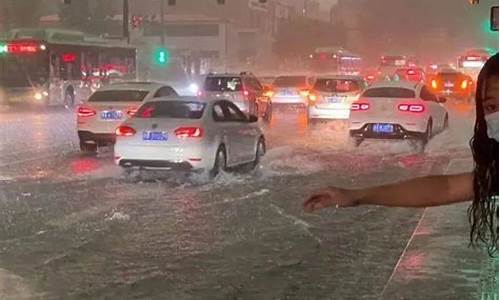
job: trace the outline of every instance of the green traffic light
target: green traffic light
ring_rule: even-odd
[[[0,44],[0,54],[4,54],[8,52],[8,48],[6,44]]]
[[[168,50],[164,48],[158,48],[155,52],[155,60],[156,64],[161,65],[159,66],[164,66],[168,64],[170,60],[170,54]]]

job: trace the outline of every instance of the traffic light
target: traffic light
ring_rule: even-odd
[[[0,55],[3,54],[7,53],[8,52],[8,48],[7,44],[0,44]]]
[[[133,16],[132,17],[131,24],[133,28],[138,28],[143,25],[142,24],[144,20],[144,17],[142,16],[135,15]]]
[[[160,47],[161,48],[157,48],[154,54],[154,58],[155,64],[161,66],[165,66],[169,63],[170,59],[170,54],[168,50],[166,48]]]

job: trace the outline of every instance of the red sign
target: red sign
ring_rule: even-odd
[[[40,45],[38,42],[34,41],[13,41],[9,43],[8,43],[7,47],[9,53],[17,54],[21,54],[25,53],[29,54],[30,53],[36,53],[40,49]]]
[[[64,53],[63,55],[62,53],[62,58],[63,62],[68,63],[72,63],[76,61],[76,54],[74,53]]]

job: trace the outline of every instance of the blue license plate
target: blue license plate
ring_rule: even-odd
[[[327,97],[326,100],[330,103],[338,103],[342,102],[342,98],[340,97]]]
[[[373,132],[378,133],[393,133],[394,129],[394,128],[393,124],[373,124],[372,127]]]
[[[167,141],[168,139],[168,135],[164,132],[160,132],[146,131],[144,132],[143,133],[143,140],[148,141]]]
[[[121,111],[102,111],[101,114],[101,119],[106,120],[121,120],[123,115]]]

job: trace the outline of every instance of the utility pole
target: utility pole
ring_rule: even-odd
[[[165,44],[165,25],[164,12],[165,0],[160,0],[160,12],[161,38],[161,45],[164,46]]]
[[[129,21],[129,0],[123,0],[123,36],[126,40],[128,45],[130,42]]]

